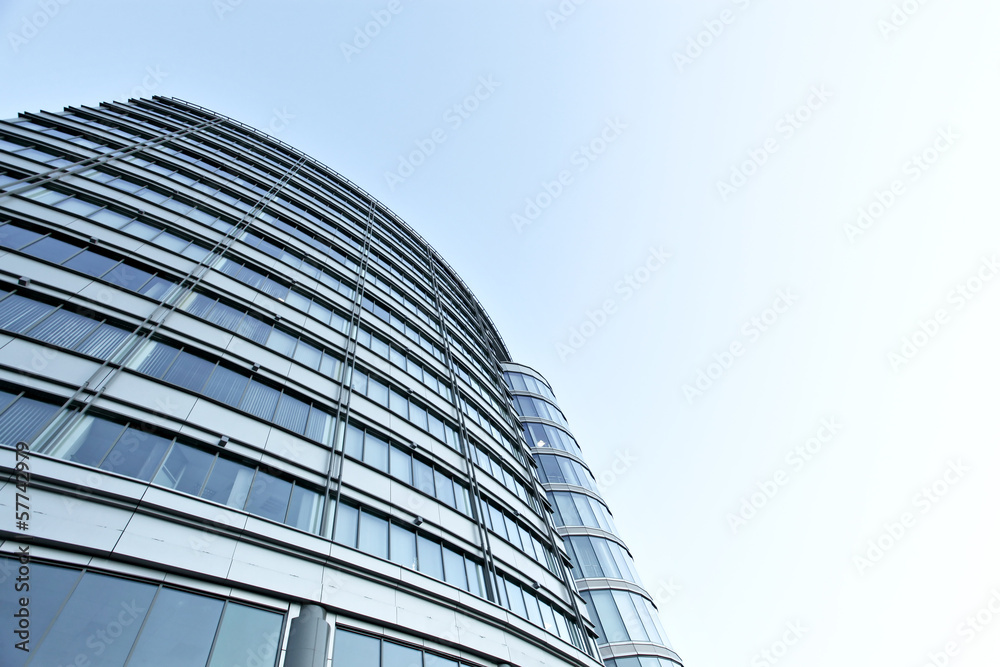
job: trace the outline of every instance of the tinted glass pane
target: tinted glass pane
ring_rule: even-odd
[[[38,239],[41,234],[10,224],[0,227],[0,247],[15,249],[22,247]]]
[[[341,629],[337,629],[334,637],[333,658],[333,667],[380,667],[380,640]]]
[[[382,663],[383,667],[422,667],[423,664],[421,651],[384,640],[383,644]]]
[[[186,493],[195,495],[199,494],[213,462],[215,455],[205,452],[183,444],[175,443],[162,466],[152,482]]]
[[[451,507],[455,507],[455,500],[453,483],[451,479],[439,472],[435,470],[436,492],[437,497],[443,502]]]
[[[364,461],[382,471],[388,470],[388,443],[370,433],[366,433],[364,447]]]
[[[104,322],[76,347],[77,351],[102,359],[108,359],[120,346],[123,341],[131,335],[128,331]]]
[[[369,379],[367,396],[375,402],[381,405],[386,406],[388,402],[389,390],[387,386],[373,379]]]
[[[29,648],[33,651],[51,621],[75,585],[81,574],[79,570],[49,566],[33,562],[30,566],[30,637]],[[0,596],[0,618],[13,620],[18,608],[15,604],[17,596],[14,592],[15,578],[18,574],[19,563],[14,559],[0,558],[0,586],[11,592]],[[15,621],[9,620],[8,640],[0,642],[0,665],[22,665],[27,655],[14,647],[14,643],[22,640],[13,636]]]
[[[253,476],[253,469],[219,457],[213,467],[202,494],[204,498],[239,509],[243,507]]]
[[[413,463],[413,484],[420,490],[430,495],[434,496],[434,471],[430,466],[414,458]]]
[[[462,555],[444,546],[443,554],[445,581],[460,588],[467,589],[467,583],[465,567],[465,559]]]
[[[32,256],[58,264],[64,261],[81,249],[80,247],[51,237],[46,237],[22,249],[22,251]]]
[[[366,512],[361,512],[359,531],[358,548],[366,553],[383,558],[388,557],[388,524],[386,520]]]
[[[0,328],[20,333],[56,307],[21,296],[17,294],[13,294],[0,302]]]
[[[318,493],[297,485],[293,490],[286,520],[287,524],[299,529],[314,533],[318,532],[322,513],[322,497]]]
[[[291,492],[291,483],[263,472],[258,471],[254,479],[245,509],[248,512],[283,523],[285,516]]]
[[[203,664],[207,662],[224,605],[224,601],[195,594],[164,588],[157,595],[129,661],[129,666],[186,667]]]
[[[29,442],[58,410],[57,406],[30,399],[26,397],[21,397],[0,416],[0,444],[14,447],[19,441]]]
[[[422,536],[417,537],[419,571],[432,577],[439,579],[443,579],[443,570],[441,550],[441,545]]]
[[[160,379],[178,353],[177,349],[159,342],[149,342],[139,354],[133,360],[131,365],[136,368],[138,372]]]
[[[141,269],[123,263],[119,265],[105,275],[103,279],[111,283],[122,287],[131,291],[137,291],[146,283],[147,283],[153,275]]]
[[[82,418],[57,445],[44,452],[60,458],[91,466],[97,466],[101,461],[124,430],[125,426],[100,418],[88,415]]]
[[[352,425],[348,425],[346,430],[344,450],[346,455],[361,461],[363,453],[364,432]]]
[[[112,259],[88,250],[85,250],[64,263],[63,266],[86,274],[95,277],[101,276],[117,264],[118,260]]]
[[[411,457],[409,453],[394,446],[390,448],[390,474],[394,477],[408,484],[412,484],[411,463]]]
[[[172,440],[146,432],[129,426],[101,464],[101,469],[139,479],[149,481],[159,465]]]
[[[279,394],[278,390],[262,384],[255,380],[251,380],[242,399],[240,406],[243,409],[258,417],[268,420],[272,418],[278,400]]]
[[[424,667],[458,667],[459,663],[453,660],[437,656],[430,653],[424,653]]]
[[[237,406],[249,381],[248,377],[224,367],[216,366],[202,392],[206,395],[233,407]]]
[[[280,614],[229,602],[226,606],[222,622],[213,650],[209,667],[230,667],[234,665],[260,665],[260,667],[272,667],[276,662],[281,633],[283,618]]]
[[[408,418],[408,403],[407,399],[395,391],[391,389],[389,393],[390,402],[389,404],[390,410],[404,418]]]
[[[172,281],[156,276],[151,279],[137,291],[141,294],[153,299],[160,299],[165,295],[174,284]]]
[[[391,524],[390,529],[390,559],[399,565],[413,569],[417,568],[415,533],[406,528],[395,524]]]
[[[356,547],[357,541],[358,515],[360,511],[356,508],[345,504],[338,504],[336,520],[335,541],[350,547]]]
[[[186,352],[182,351],[163,377],[164,380],[195,392],[200,391],[216,364]]]
[[[35,650],[34,663],[40,665],[65,665],[74,664],[78,655],[91,656],[98,655],[102,665],[122,665],[132,646],[156,590],[156,586],[87,572],[59,614],[50,630]]]
[[[298,433],[304,433],[309,414],[309,405],[298,399],[285,394],[281,398],[273,419],[274,423],[289,429]]]

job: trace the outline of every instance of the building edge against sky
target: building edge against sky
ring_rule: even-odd
[[[546,382],[532,370],[513,363],[498,332],[471,291],[425,240],[359,187],[301,152],[236,121],[178,99],[156,98],[29,114],[0,126],[0,484],[4,520],[0,546],[0,617],[31,619],[4,631],[0,663],[14,665],[99,664],[326,665],[337,667],[548,665],[667,667],[678,663]],[[30,597],[14,595],[17,577],[28,577]]]

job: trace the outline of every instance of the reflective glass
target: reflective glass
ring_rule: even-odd
[[[22,228],[12,224],[8,224],[0,227],[0,247],[15,249],[22,247],[38,239],[42,235],[36,232]]]
[[[388,452],[389,446],[387,442],[369,432],[365,434],[364,451],[364,462],[384,472],[388,470]]]
[[[416,550],[415,533],[408,529],[396,524],[390,524],[390,559],[399,565],[413,569],[417,568],[417,559]]]
[[[29,646],[33,652],[48,626],[75,585],[81,574],[79,570],[50,566],[39,563],[30,563],[30,604],[29,609],[31,626]],[[19,609],[15,603],[20,595],[14,593],[14,578],[19,566],[18,560],[0,557],[0,584],[12,593],[0,595],[0,618],[9,619],[8,637],[0,643],[0,665],[22,665],[26,654],[15,647],[14,642],[22,641],[13,634],[15,627],[14,615]]]
[[[212,465],[215,455],[176,442],[152,482],[189,494],[198,495]]]
[[[50,237],[46,237],[22,249],[23,252],[34,257],[52,262],[57,264],[61,263],[79,251],[81,247]]]
[[[357,535],[359,510],[349,505],[340,503],[337,509],[336,526],[334,540],[349,547],[357,547]]]
[[[388,557],[388,524],[386,520],[366,512],[362,512],[360,518],[358,548],[366,553],[383,558]]]
[[[292,492],[286,523],[296,528],[314,533],[318,532],[322,513],[322,497],[316,492],[300,486],[295,486]]]
[[[468,588],[467,576],[465,568],[465,560],[463,555],[447,547],[443,547],[444,579],[448,583],[467,590]]]
[[[416,649],[407,647],[388,641],[383,641],[382,652],[382,663],[383,667],[423,667],[422,652]]]
[[[262,667],[272,667],[276,662],[281,635],[283,616],[277,613],[229,602],[226,607],[208,667],[231,667],[235,665],[258,665]]]
[[[420,490],[434,497],[434,471],[430,466],[414,458],[413,463],[413,485]]]
[[[394,446],[390,448],[390,474],[394,477],[408,484],[412,484],[411,463],[411,457],[409,453]]]
[[[64,267],[78,271],[94,277],[98,277],[103,275],[118,263],[119,261],[93,252],[88,250],[85,250],[63,264]]]
[[[380,640],[375,638],[355,633],[337,628],[334,638],[332,667],[380,667]]]
[[[266,473],[259,470],[254,478],[245,509],[247,512],[280,522],[284,521],[291,492],[291,483],[287,481]]]
[[[243,509],[253,476],[254,470],[229,460],[221,458],[217,458],[201,495],[206,499],[239,509]]]
[[[249,378],[241,374],[217,364],[202,391],[205,395],[220,401],[232,407],[236,407],[239,403],[245,388],[249,382]]]
[[[166,588],[162,588],[158,593],[129,660],[129,667],[186,667],[207,663],[224,604],[222,600]]]
[[[145,617],[156,590],[155,586],[125,579],[87,572],[58,615],[53,625],[35,650],[33,663],[39,665],[83,664],[76,660],[81,653],[86,661],[98,659],[102,665],[123,665]]]
[[[443,579],[443,571],[441,549],[441,545],[418,534],[417,539],[419,571],[432,577],[439,579]]]
[[[139,479],[149,481],[161,462],[172,440],[130,426],[122,435],[100,465],[101,469]]]

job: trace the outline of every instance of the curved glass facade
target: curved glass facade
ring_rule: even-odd
[[[638,579],[547,385],[532,385],[512,398],[502,375],[510,354],[474,294],[426,241],[363,190],[324,165],[250,127],[179,99],[157,98],[27,115],[0,124],[0,426],[1,504],[29,507],[0,544],[0,586],[13,587],[15,572],[32,576],[31,617],[21,645],[0,647],[0,662],[6,664],[151,664],[211,665],[332,665],[338,667],[561,665],[592,667],[601,663],[597,644],[621,631],[592,613],[603,603],[573,581],[582,566]],[[517,414],[522,410],[539,420],[527,428],[566,458],[532,460]],[[610,539],[565,543],[556,526],[566,520],[609,533]],[[630,638],[659,631],[624,611],[619,614]]]
[[[551,505],[558,532],[563,536],[578,589],[586,602],[597,631],[600,654],[606,665],[617,667],[676,667],[681,660],[673,650],[658,617],[652,598],[642,586],[631,555],[619,536],[610,512],[600,495],[594,477],[582,459],[582,453],[546,380],[529,367],[509,362],[503,364],[505,380],[513,396],[513,403],[520,419],[524,436],[538,465],[538,475]]]

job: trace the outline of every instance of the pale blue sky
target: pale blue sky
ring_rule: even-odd
[[[620,451],[635,460],[604,492],[651,592],[672,580],[680,591],[660,598],[661,617],[686,665],[750,665],[796,621],[808,630],[781,662],[823,667],[856,663],[919,665],[954,639],[960,650],[954,664],[992,664],[1000,653],[1000,618],[966,642],[958,625],[985,605],[1000,581],[996,522],[1000,280],[988,281],[969,301],[952,290],[991,272],[987,260],[1000,251],[998,190],[1000,7],[996,2],[840,1],[585,2],[554,27],[547,16],[559,2],[409,2],[356,54],[342,48],[389,2],[346,3],[185,0],[166,2],[68,2],[31,38],[25,24],[45,3],[9,0],[0,5],[0,115],[156,94],[179,96],[268,131],[336,169],[375,195],[432,243],[472,287],[502,332],[515,358],[548,376],[596,474],[608,471]],[[879,562],[859,573],[856,557],[907,511],[917,518]],[[727,519],[764,481],[784,472],[786,482],[735,535]],[[889,355],[941,309],[944,322],[912,358],[895,370]],[[817,433],[826,417],[844,424],[813,459],[798,466],[785,455]],[[742,354],[697,397],[682,390],[734,343],[742,344]],[[563,189],[532,223],[517,230],[511,219],[565,170]],[[844,228],[896,181],[899,194],[878,219],[850,240]],[[400,184],[385,177],[437,130],[435,150]],[[558,348],[609,300],[613,311],[571,355]],[[641,278],[652,246],[673,254],[636,292],[619,287],[626,274]],[[926,513],[913,495],[944,476],[957,480]],[[753,153],[761,164],[723,199],[718,186]],[[767,319],[780,289],[795,301],[755,336],[752,317]],[[592,162],[577,151],[603,133],[608,142]],[[448,112],[480,90],[467,119]],[[915,168],[911,158],[927,151],[935,163]],[[956,460],[970,468],[960,478],[947,471]],[[700,38],[688,64],[675,57]],[[878,27],[895,14],[899,30]],[[798,127],[779,122],[799,112]]]

